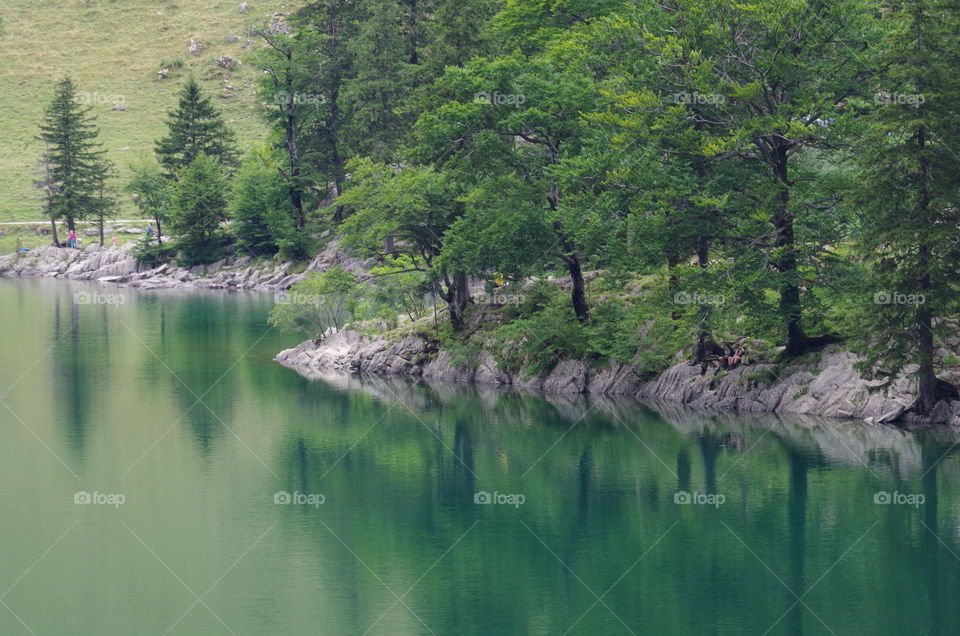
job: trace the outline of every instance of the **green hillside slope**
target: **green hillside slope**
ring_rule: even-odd
[[[62,0],[50,3],[33,0],[8,0],[0,5],[3,26],[0,35],[0,221],[41,219],[38,193],[33,187],[42,146],[36,139],[37,127],[56,80],[69,72],[98,115],[102,141],[123,182],[128,172],[127,164],[139,152],[152,152],[154,141],[165,133],[164,115],[175,104],[178,90],[184,78],[192,72],[225,115],[243,150],[264,140],[267,133],[254,92],[255,69],[243,62],[252,50],[246,32],[252,26],[264,23],[272,13],[293,11],[299,3],[251,0],[245,12],[240,10],[241,0]],[[231,71],[220,67],[216,60],[225,55],[237,62]],[[125,196],[120,214],[135,214]],[[187,51],[192,39],[202,43],[198,53]],[[171,67],[166,79],[158,79],[158,71],[165,66]],[[113,110],[116,105],[126,106],[126,110]]]

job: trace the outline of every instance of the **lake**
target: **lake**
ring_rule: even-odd
[[[615,634],[953,634],[960,619],[960,471],[952,432],[913,433],[855,422],[704,412],[628,399],[523,394],[502,388],[329,373],[308,380],[271,359],[298,340],[266,326],[272,295],[204,292],[144,292],[61,281],[0,280],[0,498],[0,635]]]

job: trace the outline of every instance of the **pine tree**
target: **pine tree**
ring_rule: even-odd
[[[179,172],[191,164],[195,158],[202,153],[217,160],[222,165],[229,168],[237,165],[237,153],[234,134],[225,124],[218,110],[214,107],[209,98],[202,94],[199,84],[192,77],[187,80],[181,93],[178,108],[168,113],[168,122],[169,134],[156,143],[155,151],[159,162],[165,170],[168,178],[176,179]]]
[[[953,392],[936,378],[934,366],[935,330],[946,328],[943,318],[956,313],[957,272],[960,265],[960,248],[955,241],[960,220],[960,195],[955,178],[960,171],[960,130],[955,111],[960,92],[960,79],[955,72],[960,62],[960,9],[952,0],[892,0],[885,5],[888,37],[881,50],[880,61],[886,71],[879,82],[875,109],[867,142],[859,201],[864,227],[863,245],[874,266],[873,312],[879,345],[872,352],[874,360],[882,363],[886,371],[895,372],[910,363],[918,365],[919,396],[915,411],[929,415],[939,398]]]
[[[218,255],[220,226],[227,218],[226,180],[218,160],[201,152],[186,169],[182,171],[173,191],[170,225],[179,237],[178,244],[182,249],[184,260],[191,265],[213,262]]]
[[[75,230],[75,221],[95,213],[100,208],[99,197],[108,174],[108,167],[97,139],[99,130],[95,123],[95,117],[90,115],[91,108],[82,106],[77,99],[76,86],[68,76],[57,83],[53,99],[46,110],[39,137],[48,147],[45,159],[50,163],[50,218],[66,219],[69,231]]]
[[[237,238],[237,246],[254,254],[273,254],[283,249],[285,257],[302,258],[308,256],[304,242],[305,234],[294,226],[289,190],[291,186],[283,177],[278,169],[279,163],[271,150],[251,152],[244,160],[235,179],[231,204],[232,228]]]

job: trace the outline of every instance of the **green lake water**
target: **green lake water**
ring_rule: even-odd
[[[308,380],[272,361],[273,355],[297,341],[266,326],[270,294],[147,292],[56,281],[0,280],[0,634],[74,635],[645,634],[955,634],[960,624],[960,468],[951,433],[916,434],[854,422],[711,413],[631,400],[529,395],[503,389],[331,373]]]

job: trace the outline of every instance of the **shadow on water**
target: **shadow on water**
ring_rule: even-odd
[[[154,532],[149,545],[189,528],[174,553],[196,562],[212,553],[225,562],[202,565],[222,571],[272,523],[278,526],[223,583],[247,602],[226,610],[261,627],[259,633],[287,633],[269,620],[288,620],[293,633],[365,633],[392,605],[396,607],[371,633],[503,634],[732,633],[951,633],[960,618],[954,590],[960,588],[960,480],[955,431],[910,431],[843,420],[694,410],[672,403],[595,396],[533,395],[509,388],[335,373],[299,375],[272,362],[272,355],[290,342],[265,331],[270,300],[227,295],[133,294],[122,307],[77,305],[73,293],[84,286],[40,284],[32,297],[15,286],[1,286],[0,316],[42,334],[34,340],[6,335],[5,348],[18,354],[17,364],[0,369],[5,382],[13,382],[50,344],[54,346],[10,400],[23,413],[52,392],[53,405],[42,403],[26,420],[51,448],[95,487],[106,487],[129,467],[136,466],[120,485],[131,493],[130,507],[95,517],[129,540],[117,517]],[[22,426],[2,429],[24,443],[4,458],[26,475],[34,463],[64,471]],[[271,497],[279,490],[326,494],[324,506],[275,506]],[[65,566],[78,581],[104,565],[81,551],[65,551]],[[131,558],[109,562],[112,574],[136,580],[143,546],[131,544]],[[55,509],[54,538],[73,521],[79,509]],[[890,504],[890,495],[923,496],[920,506]],[[242,608],[257,605],[284,608],[265,619]],[[183,589],[166,590],[166,571],[160,569],[155,588],[179,599]],[[19,513],[34,514],[36,499],[21,498]],[[31,555],[47,549],[18,534]],[[100,535],[84,529],[94,546]],[[15,501],[20,483],[6,493]]]
[[[940,633],[957,612],[945,605],[944,587],[960,582],[958,563],[950,553],[954,538],[936,534],[943,524],[938,485],[945,469],[953,491],[960,483],[960,473],[949,459],[956,451],[957,434],[950,431],[907,431],[894,427],[813,417],[702,411],[666,402],[640,402],[629,398],[529,395],[507,388],[388,377],[317,372],[309,375],[318,392],[334,390],[350,396],[355,409],[360,399],[370,399],[365,409],[392,409],[385,419],[390,440],[406,439],[399,425],[404,421],[417,434],[426,426],[433,435],[418,435],[417,461],[432,464],[429,488],[437,495],[433,503],[455,507],[466,520],[473,491],[495,484],[527,489],[528,497],[542,496],[530,482],[569,486],[573,506],[560,514],[563,539],[553,544],[557,557],[571,567],[557,569],[558,596],[573,599],[582,587],[578,568],[590,569],[588,554],[595,550],[599,524],[621,525],[631,517],[629,506],[639,504],[640,517],[676,515],[671,503],[673,488],[740,499],[737,515],[720,510],[687,520],[681,513],[681,525],[698,534],[702,558],[691,569],[700,579],[677,573],[709,613],[766,631],[762,621],[748,615],[761,615],[776,625],[772,633],[830,633],[823,623],[837,620],[811,607],[838,593],[835,585],[863,585],[864,557],[875,550],[901,552],[870,576],[885,577],[911,561],[912,577],[930,599],[925,620],[931,633]],[[296,439],[301,458],[312,454],[313,478],[302,475],[303,488],[321,488],[333,461],[361,463],[363,475],[377,474],[386,467],[393,480],[396,460],[377,458],[380,439],[348,448],[345,442],[331,447],[322,422]],[[875,504],[878,491],[924,494],[923,510]],[[851,601],[875,605],[877,594],[895,598],[901,587],[889,578]],[[830,515],[850,514],[855,522],[848,533],[823,516],[839,505]],[[745,605],[743,595],[752,593],[774,607],[767,612]],[[618,470],[634,474],[631,493],[610,476]],[[829,490],[847,482],[841,503],[824,499]],[[517,550],[517,558],[531,563],[537,542]],[[727,556],[743,546],[743,562],[733,567]],[[900,615],[885,628],[895,629],[909,621]],[[732,591],[749,573],[759,579]],[[950,509],[948,526],[957,528],[957,513]],[[632,599],[639,617],[646,602]],[[628,444],[635,450],[628,460],[621,453]],[[433,508],[426,504],[419,511],[430,518]],[[453,430],[448,438],[441,433],[447,425]],[[834,538],[824,547],[824,532]]]

